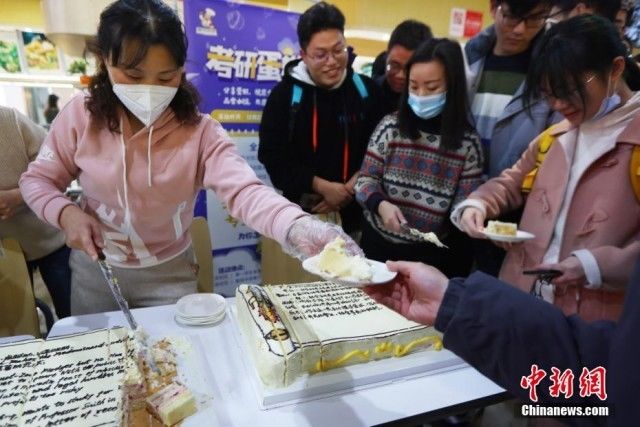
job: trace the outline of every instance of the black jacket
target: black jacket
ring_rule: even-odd
[[[400,93],[397,93],[392,90],[388,83],[385,74],[374,79],[375,83],[377,84],[380,89],[382,101],[383,110],[385,115],[398,111],[401,95]]]
[[[533,297],[482,273],[474,273],[466,279],[451,279],[436,320],[436,329],[444,332],[444,345],[492,380],[524,401],[528,401],[528,391],[520,386],[521,377],[530,375],[532,363],[548,373],[537,388],[540,405],[572,405],[609,406],[610,416],[597,418],[563,418],[562,421],[573,425],[596,426],[640,426],[640,260],[638,260],[628,288],[623,314],[617,324],[605,320],[588,324],[576,315],[566,316],[556,307]],[[594,396],[580,397],[579,378],[583,367],[593,369],[599,366],[606,367],[606,391],[608,396],[605,402]],[[550,397],[549,389],[552,365],[562,370],[571,369],[575,376],[573,397],[567,399],[562,395],[557,398]]]
[[[284,196],[292,202],[300,204],[303,194],[312,194],[312,180],[315,175],[333,182],[345,182],[360,168],[370,136],[383,114],[380,105],[379,90],[373,82],[365,76],[361,76],[369,95],[363,100],[352,79],[353,71],[348,68],[348,74],[340,87],[333,90],[322,89],[297,79],[290,74],[300,59],[287,64],[283,80],[272,89],[263,112],[259,133],[260,141],[258,158],[264,164],[274,186],[283,192]],[[360,209],[355,201],[341,211],[344,229],[348,231],[358,228],[361,217]],[[292,95],[294,83],[302,89],[302,96],[296,108],[292,107]],[[314,106],[317,112],[317,147],[314,151],[312,121]],[[346,178],[343,170],[345,159],[345,139],[348,147],[347,171]]]

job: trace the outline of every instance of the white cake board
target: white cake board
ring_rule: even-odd
[[[244,356],[240,358],[254,390],[260,409],[264,410],[316,399],[350,392],[364,388],[385,384],[462,368],[468,366],[464,361],[448,350],[443,349],[439,351],[430,350],[420,351],[401,357],[393,357],[318,373],[311,375],[307,374],[302,376],[289,386],[284,388],[274,388],[266,387],[261,380],[248,350],[246,342],[237,324],[235,303],[227,307],[236,339],[234,344],[238,346],[240,354]]]

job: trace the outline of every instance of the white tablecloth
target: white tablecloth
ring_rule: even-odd
[[[504,390],[472,368],[468,367],[433,375],[409,379],[297,404],[266,410],[260,410],[246,370],[240,358],[250,356],[240,354],[229,316],[214,326],[204,327],[188,327],[177,324],[174,320],[174,305],[132,310],[136,320],[152,336],[188,335],[197,338],[205,352],[204,359],[212,375],[212,388],[213,400],[206,414],[198,414],[199,424],[206,419],[206,426],[268,426],[281,427],[326,426],[360,426],[373,425],[421,415],[427,418],[464,409],[469,402],[476,405],[498,401],[504,398]],[[55,336],[115,326],[128,326],[122,312],[109,312],[61,319],[53,327],[49,336]]]

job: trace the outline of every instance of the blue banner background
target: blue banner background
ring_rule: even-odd
[[[263,108],[272,87],[280,80],[286,63],[297,57],[299,50],[296,29],[300,14],[218,0],[189,0],[184,3],[185,28],[189,42],[186,70],[188,79],[197,87],[202,98],[201,111],[220,121],[235,141],[240,152],[261,179],[268,182],[268,175],[257,159],[258,138],[257,133]],[[207,217],[213,245],[215,291],[229,296],[233,295],[236,286],[241,283],[260,283],[260,257],[257,244],[259,240],[259,234],[230,216],[224,206],[210,190],[198,197],[194,214]]]

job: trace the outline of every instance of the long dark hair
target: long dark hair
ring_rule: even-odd
[[[625,66],[624,79],[632,91],[640,90],[640,68],[627,54],[625,47],[614,25],[609,21],[597,15],[581,15],[556,24],[545,33],[534,53],[527,77],[526,89],[524,94],[525,104],[528,108],[541,97],[541,86],[544,82],[553,97],[564,100],[571,100],[577,90],[584,107],[585,99],[585,73],[591,73],[604,80],[612,68],[613,60],[617,57],[625,57]]]
[[[101,12],[97,34],[87,45],[89,51],[95,55],[98,62],[97,72],[91,79],[89,86],[89,96],[86,101],[86,106],[95,120],[103,120],[113,133],[119,129],[117,106],[122,105],[113,91],[104,60],[126,67],[134,67],[143,60],[150,46],[159,44],[165,46],[170,52],[178,67],[185,66],[187,51],[187,39],[179,19],[172,9],[160,0],[117,0]],[[200,120],[198,105],[200,98],[194,86],[188,83],[183,72],[178,90],[170,105],[178,119],[184,123],[195,124]],[[137,48],[133,56],[124,58],[125,45],[134,43]]]
[[[441,114],[441,147],[448,150],[455,150],[461,147],[464,133],[473,129],[469,120],[470,112],[467,95],[467,91],[462,52],[460,45],[456,42],[445,38],[433,38],[421,44],[415,51],[407,63],[405,68],[406,80],[404,89],[402,93],[398,113],[398,122],[400,133],[404,136],[415,140],[420,137],[419,124],[422,119],[416,115],[408,104],[409,82],[409,76],[411,68],[414,64],[429,62],[436,60],[444,66],[447,89],[447,94],[444,108]]]

